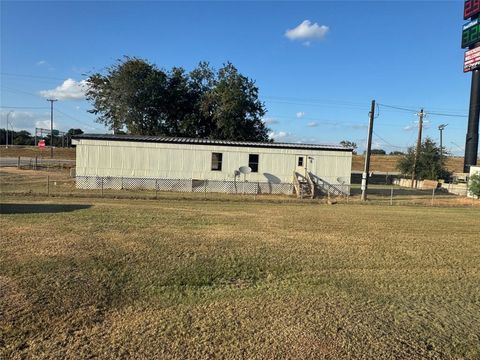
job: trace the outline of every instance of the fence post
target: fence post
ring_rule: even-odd
[[[393,205],[393,197],[394,189],[392,185],[391,189],[390,198],[390,205]]]
[[[158,199],[158,179],[155,179],[155,199]]]
[[[19,156],[18,155],[17,164],[17,169],[20,169],[20,165],[21,159],[20,161],[21,157]]]
[[[102,175],[101,180],[101,196],[103,199],[104,195],[104,178]]]
[[[47,195],[49,198],[50,194],[50,188],[49,175],[47,175]]]
[[[37,170],[38,160],[38,156],[35,156],[35,160],[34,169]]]
[[[433,188],[432,191],[432,197],[431,204],[433,207],[434,203],[435,191],[435,188]]]
[[[206,196],[207,192],[207,181],[209,180],[204,180],[204,199],[206,199],[207,195]]]

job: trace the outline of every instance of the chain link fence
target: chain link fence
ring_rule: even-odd
[[[75,178],[71,177],[69,171],[54,169],[47,171],[35,171],[10,168],[0,171],[0,194],[7,195],[56,196],[126,198],[158,199],[165,198],[206,199],[235,199],[235,195],[239,195],[238,199],[257,199],[257,198],[287,201],[342,203],[361,203],[360,198],[361,190],[359,185],[333,184],[318,192],[315,199],[298,199],[294,193],[293,185],[288,183],[281,183],[205,180],[199,179],[160,179],[144,178],[94,177],[79,176]],[[370,185],[368,191],[368,199],[367,204],[396,205],[449,206],[480,206],[479,200],[453,194],[442,188],[426,189],[415,189],[393,185]]]
[[[64,195],[79,196],[124,197],[157,198],[160,193],[176,193],[180,194],[191,193],[195,198],[202,194],[275,195],[293,195],[293,185],[288,183],[272,184],[274,183],[188,179],[167,179],[115,177],[79,176],[71,179],[66,172],[56,171],[47,171],[29,172],[27,176],[18,171],[14,173],[1,173],[0,180],[0,192],[4,194],[24,194],[54,196],[60,196]]]

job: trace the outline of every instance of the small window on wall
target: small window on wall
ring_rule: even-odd
[[[259,159],[259,155],[257,154],[249,154],[249,161],[248,165],[252,170],[253,173],[257,173],[258,171]]]
[[[212,157],[211,170],[214,171],[221,171],[222,169],[222,153],[212,153]]]
[[[304,157],[298,157],[298,167],[303,167],[304,165]]]

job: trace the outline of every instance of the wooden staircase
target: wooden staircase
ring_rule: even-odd
[[[293,181],[295,193],[296,193],[298,198],[309,198],[313,199],[315,196],[315,186],[308,173],[304,176],[297,172],[294,172]]]

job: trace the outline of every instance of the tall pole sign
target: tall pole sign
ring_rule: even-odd
[[[462,48],[468,48],[464,57],[464,72],[472,72],[472,76],[468,122],[466,140],[464,162],[464,172],[469,172],[471,166],[477,164],[477,158],[479,138],[480,97],[480,21],[479,17],[480,13],[480,0],[466,0],[464,3],[464,20],[470,20],[462,27]]]

